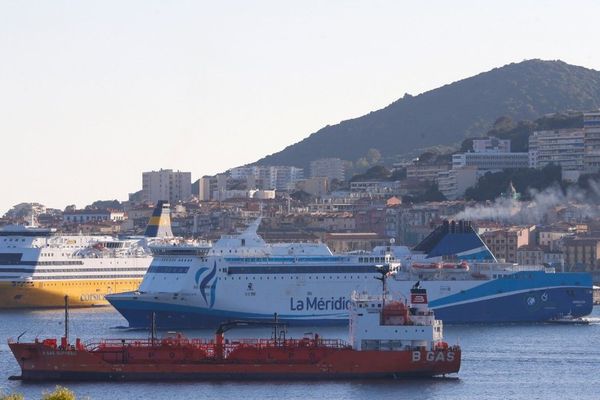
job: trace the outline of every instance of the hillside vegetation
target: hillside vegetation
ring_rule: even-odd
[[[412,153],[418,150],[440,145],[450,145],[462,142],[465,138],[484,135],[497,121],[498,116],[505,116],[512,121],[533,120],[541,115],[569,110],[588,110],[600,108],[600,72],[556,61],[530,60],[511,64],[414,96],[407,95],[384,108],[355,119],[324,127],[300,142],[289,146],[256,162],[262,165],[293,165],[306,168],[312,160],[325,157],[334,157],[354,161],[364,157],[368,149],[376,149],[385,157]],[[507,130],[520,128],[513,126],[500,132],[499,136],[508,135]],[[516,149],[523,147],[524,142],[515,142]]]

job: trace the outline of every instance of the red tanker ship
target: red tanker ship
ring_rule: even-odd
[[[434,376],[459,372],[462,350],[457,346],[448,346],[442,339],[442,322],[436,319],[427,304],[427,293],[416,285],[412,288],[410,302],[392,300],[388,295],[372,296],[353,294],[350,313],[350,342],[322,338],[318,335],[296,339],[286,338],[284,331],[278,332],[279,326],[274,322],[273,336],[269,339],[226,340],[223,332],[235,326],[248,324],[238,321],[222,324],[213,340],[189,339],[180,334],[172,334],[164,338],[104,340],[96,343],[83,344],[78,338],[73,346],[68,341],[68,330],[59,344],[55,338],[23,344],[9,340],[9,345],[21,368],[22,374],[19,379],[31,381],[66,380],[169,380],[314,379],[393,378],[405,376]]]

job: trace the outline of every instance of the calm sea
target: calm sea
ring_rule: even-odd
[[[416,400],[439,399],[600,399],[600,309],[596,308],[592,316],[596,321],[589,326],[563,326],[546,324],[524,325],[468,326],[445,326],[445,332],[448,343],[459,342],[463,349],[463,361],[462,368],[456,379],[399,380],[395,381],[301,382],[154,383],[71,383],[67,384],[80,398],[86,397],[92,400],[109,399],[206,399],[285,400],[318,398],[330,400],[339,399],[407,399]],[[19,374],[18,366],[6,344],[6,338],[17,336],[25,330],[24,340],[30,340],[35,337],[60,336],[63,330],[61,311],[0,312],[0,391],[23,393],[27,399],[39,399],[42,392],[54,388],[54,384],[29,384],[18,381],[8,381],[9,376]],[[71,335],[87,339],[110,337],[144,337],[148,334],[118,328],[126,325],[126,321],[110,307],[88,310],[72,310],[71,315]],[[319,328],[319,332],[330,338],[347,338],[346,328]],[[261,335],[268,336],[268,330],[239,330],[230,332],[229,337],[237,337]],[[188,336],[211,337],[212,331],[189,331]],[[290,336],[300,336],[306,330],[290,330]]]

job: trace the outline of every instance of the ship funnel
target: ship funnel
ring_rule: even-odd
[[[410,289],[410,307],[425,311],[428,307],[428,301],[426,289],[420,287],[420,282],[418,282]]]
[[[170,237],[174,237],[171,229],[170,212],[170,204],[166,201],[158,201],[158,202],[149,221],[144,234],[147,237],[157,237],[161,238]]]

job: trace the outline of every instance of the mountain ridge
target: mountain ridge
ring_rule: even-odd
[[[448,145],[458,143],[466,138],[485,134],[499,116],[507,116],[515,120],[535,119],[545,114],[570,110],[590,110],[600,108],[600,71],[568,64],[559,60],[552,61],[533,59],[510,64],[444,85],[415,96],[405,95],[387,106],[358,117],[323,127],[302,140],[256,161],[255,165],[293,165],[306,168],[312,160],[327,157],[336,157],[353,161],[365,155],[369,148],[378,149],[384,157],[406,154],[418,149],[439,145]]]

